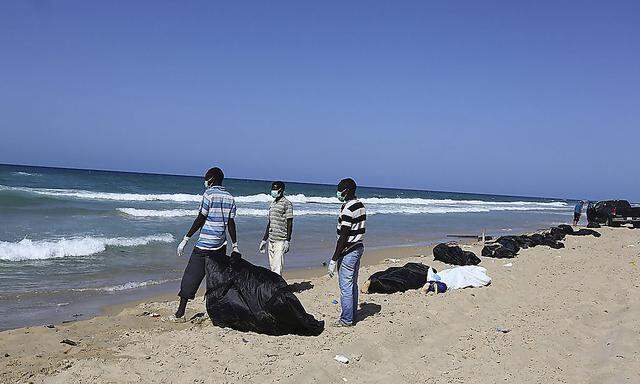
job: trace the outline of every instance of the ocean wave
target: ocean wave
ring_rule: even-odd
[[[8,242],[0,241],[0,260],[9,261],[40,260],[73,256],[86,256],[99,253],[105,251],[107,247],[130,247],[146,245],[152,242],[162,242],[166,243],[174,241],[174,237],[171,234],[166,233],[162,234],[130,238],[124,237],[110,238],[86,236],[86,237],[50,240],[36,240],[24,239],[18,242]]]
[[[182,193],[174,194],[145,194],[125,193],[101,192],[84,190],[66,189],[35,188],[23,187],[12,187],[0,185],[0,191],[4,190],[11,191],[18,191],[54,197],[60,197],[97,200],[124,201],[164,201],[187,202],[198,202],[202,199],[201,195],[186,194]]]
[[[35,173],[30,173],[19,171],[15,172],[11,172],[12,175],[19,176],[41,176],[41,174]]]
[[[414,198],[390,197],[366,197],[360,199],[368,208],[377,207],[385,207],[379,209],[379,213],[438,213],[461,212],[482,212],[508,210],[516,211],[537,210],[563,210],[570,206],[566,203],[561,201],[538,202],[532,201],[492,201]],[[23,187],[10,187],[0,185],[0,190],[19,191],[56,197],[65,197],[69,198],[143,202],[152,201],[170,201],[183,203],[200,202],[201,195],[180,193],[174,194],[146,194],[101,192],[82,190],[33,188]],[[333,209],[342,203],[335,197],[309,196],[302,194],[286,195],[290,201],[298,206],[303,205],[312,205],[316,208],[297,210],[302,214],[312,215],[333,213]],[[183,209],[174,209],[162,211],[138,209],[134,211],[130,208],[120,208],[121,212],[133,216],[174,217],[191,215],[194,211]],[[269,194],[255,194],[254,195],[236,196],[235,201],[241,206],[247,204],[268,204],[273,200]],[[264,215],[264,210],[255,210],[245,208],[246,215]],[[324,205],[322,209],[315,209]]]
[[[150,286],[158,285],[173,281],[177,281],[180,279],[165,279],[163,280],[150,280],[137,282],[133,281],[122,284],[111,286],[100,287],[92,288],[85,288],[73,289],[73,291],[80,292],[93,291],[112,292],[116,292],[134,289]]]
[[[394,205],[395,204],[382,205],[376,205],[372,204],[367,206],[367,215],[390,214],[415,215],[420,214],[476,213],[485,213],[495,211],[542,211],[562,214],[566,214],[566,209],[561,211],[555,211],[559,208],[502,205],[448,206]],[[194,217],[198,215],[198,210],[194,209],[170,209],[162,210],[127,208],[117,208],[117,211],[131,217],[142,218],[163,218]],[[338,214],[339,207],[314,207],[310,208],[306,207],[294,206],[294,214],[297,216],[318,216],[327,215],[334,216]],[[238,207],[237,211],[237,215],[241,217],[266,217],[268,214],[268,209]]]

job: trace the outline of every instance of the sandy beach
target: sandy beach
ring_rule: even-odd
[[[4,383],[120,383],[126,382],[179,383],[293,382],[338,383],[392,382],[399,383],[493,383],[500,382],[533,383],[635,383],[640,379],[640,299],[639,292],[640,230],[600,228],[601,238],[567,236],[565,249],[555,250],[542,246],[521,251],[516,259],[502,260],[481,257],[493,281],[488,287],[451,291],[441,295],[427,295],[418,290],[394,295],[361,294],[360,322],[353,328],[328,328],[318,337],[283,336],[274,337],[214,327],[209,321],[199,324],[174,324],[161,321],[176,307],[175,297],[160,297],[111,309],[104,315],[88,320],[58,325],[54,328],[32,327],[0,332],[0,381]],[[331,303],[339,297],[337,283],[319,270],[290,273],[285,277],[292,283],[300,283],[297,295],[309,313],[330,323],[339,316],[339,306]],[[449,267],[433,260],[430,248],[413,247],[380,250],[364,253],[369,264],[360,270],[361,282],[374,272],[410,261],[420,262],[441,270]],[[198,298],[189,304],[188,317],[205,310],[202,299]],[[481,244],[470,244],[463,247],[480,255]],[[338,354],[348,356],[349,364],[342,364],[333,359]],[[60,343],[64,338],[77,342],[76,347]],[[140,316],[145,312],[157,312],[161,317]]]

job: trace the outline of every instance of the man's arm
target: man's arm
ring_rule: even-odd
[[[231,238],[233,244],[236,244],[237,242],[236,228],[235,221],[233,218],[230,218],[228,222],[228,231]]]
[[[288,220],[287,218],[287,241],[291,241],[292,232],[293,224],[293,218],[289,218]]]
[[[340,230],[340,234],[338,239],[337,241],[336,248],[332,257],[332,261],[337,261],[345,247],[346,247],[350,228],[346,226],[342,226]]]
[[[201,213],[199,213],[197,217],[194,221],[191,227],[186,236],[187,237],[189,238],[193,236],[196,232],[202,228],[206,221],[206,216],[205,216]]]
[[[262,240],[265,241],[268,239],[269,230],[270,226],[270,220],[268,220],[264,235],[263,236]]]

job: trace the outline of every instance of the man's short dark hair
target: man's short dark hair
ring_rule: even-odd
[[[272,190],[285,190],[285,183],[281,181],[274,181],[272,184]]]
[[[355,192],[357,187],[356,183],[353,179],[349,178],[345,178],[340,181],[337,187],[338,190],[341,191],[349,190]]]
[[[209,180],[213,181],[222,182],[224,178],[224,174],[222,170],[218,167],[214,167],[209,169],[206,173],[204,177],[206,181],[210,181]]]

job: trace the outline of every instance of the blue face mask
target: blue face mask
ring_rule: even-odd
[[[340,202],[344,202],[345,200],[345,196],[342,194],[345,192],[337,191],[336,194],[337,197]]]
[[[276,199],[277,198],[279,197],[280,193],[278,190],[272,190],[271,193],[272,198]]]

